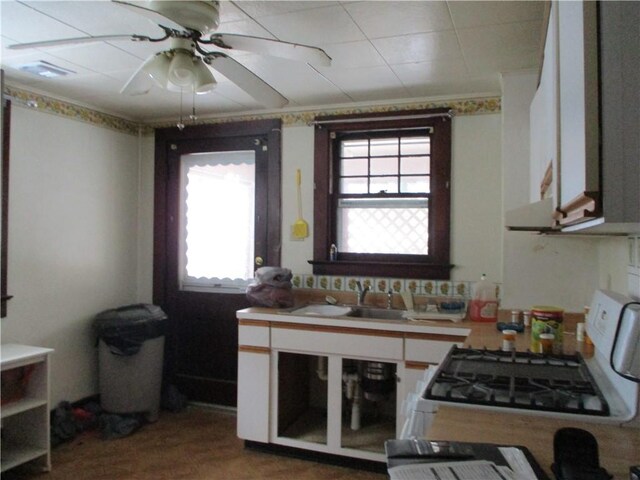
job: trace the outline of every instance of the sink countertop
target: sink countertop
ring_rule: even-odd
[[[335,317],[304,315],[289,312],[284,309],[253,307],[241,310],[236,313],[238,319],[264,320],[264,321],[326,326],[402,332],[411,333],[428,333],[442,335],[467,336],[470,332],[471,322],[464,321],[459,323],[447,321],[424,321],[416,322],[404,319],[398,320],[353,317],[343,316]]]
[[[445,320],[423,321],[416,322],[404,319],[398,320],[350,317],[343,316],[337,317],[324,317],[291,313],[286,310],[293,310],[261,307],[251,307],[237,312],[237,319],[250,319],[277,322],[288,322],[304,324],[392,331],[412,333],[428,333],[446,335],[466,336],[465,347],[499,349],[502,345],[502,333],[496,329],[496,322],[472,322],[467,319],[457,323]],[[577,321],[582,321],[582,315],[567,313],[564,319],[564,332],[563,347],[564,353],[571,354],[577,351],[588,357],[593,353],[593,347],[587,344],[576,342],[575,330]],[[516,336],[516,350],[525,351],[530,348],[531,330],[529,328]],[[510,312],[501,310],[499,321],[509,322]],[[381,308],[374,305],[363,305],[363,308]]]

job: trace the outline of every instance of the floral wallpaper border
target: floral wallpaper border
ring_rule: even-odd
[[[284,126],[302,126],[311,124],[315,120],[323,116],[372,113],[391,113],[412,110],[438,108],[448,108],[454,111],[456,115],[472,115],[497,113],[501,112],[501,97],[481,97],[467,99],[432,101],[377,105],[350,107],[335,107],[331,109],[323,109],[295,112],[271,113],[233,116],[233,115],[218,118],[202,119],[193,125],[227,123],[241,121],[247,121],[265,119],[281,119]],[[158,128],[172,127],[173,123],[165,122],[161,124],[154,124],[153,127]]]
[[[134,122],[101,112],[43,95],[37,94],[9,86],[5,86],[4,93],[9,96],[30,108],[85,122],[90,124],[133,135],[137,135],[140,131],[141,125]]]
[[[407,110],[449,107],[458,115],[470,115],[500,113],[501,109],[501,97],[481,97],[476,98],[416,102],[365,106],[349,106],[305,111],[241,115],[236,116],[232,115],[218,118],[202,119],[195,124],[214,124],[274,118],[280,118],[285,126],[308,125],[317,118],[324,116],[362,113],[399,112]],[[138,123],[50,97],[11,86],[5,85],[4,93],[27,107],[81,121],[94,125],[133,135],[141,133],[145,135],[152,135],[154,128],[173,127],[174,123],[167,122],[155,124]]]
[[[394,278],[334,276],[325,275],[297,274],[293,273],[292,284],[294,288],[352,292],[356,292],[356,281],[360,281],[363,286],[369,286],[372,293],[387,293],[390,289],[395,293],[400,293],[404,291],[409,291],[415,295],[447,297],[456,297],[469,299],[472,294],[476,281],[425,280]],[[496,283],[496,296],[500,298],[501,285]]]

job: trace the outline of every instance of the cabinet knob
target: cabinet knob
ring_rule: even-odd
[[[262,266],[264,263],[264,259],[260,256],[256,256],[255,259],[255,265],[260,266]]]

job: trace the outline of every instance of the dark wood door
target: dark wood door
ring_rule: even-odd
[[[256,258],[260,257],[264,265],[280,265],[280,121],[261,121],[190,127],[181,132],[177,128],[156,130],[154,258],[154,302],[162,307],[169,316],[165,355],[165,381],[173,384],[191,400],[230,406],[236,406],[238,328],[235,312],[249,305],[244,292],[220,293],[201,288],[194,290],[185,287],[180,280],[182,265],[180,261],[181,214],[181,157],[192,153],[253,151],[255,156],[255,190],[254,249]],[[242,234],[226,225],[216,225],[216,235],[233,237]],[[217,208],[227,208],[222,203]]]

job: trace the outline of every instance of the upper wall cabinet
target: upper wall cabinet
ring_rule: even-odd
[[[559,45],[560,115],[559,210],[556,218],[563,231],[591,234],[614,234],[637,233],[640,229],[640,2],[572,2],[560,1],[559,6]]]
[[[558,231],[587,234],[632,234],[640,232],[640,2],[626,2],[552,1],[539,86],[531,105],[531,205],[518,209],[517,213],[523,217],[535,211],[528,229],[523,222],[515,228],[507,222],[510,229]],[[553,220],[547,221],[553,207]],[[542,183],[542,191],[536,187]]]
[[[558,41],[557,4],[553,3],[550,8],[544,50],[543,63],[541,69],[538,87],[530,106],[530,201],[535,202],[547,198],[557,198],[555,181],[553,173],[557,168],[558,152]]]
[[[597,215],[600,171],[598,145],[599,134],[598,123],[598,91],[597,8],[595,2],[559,1],[557,5],[558,19],[558,58],[560,141],[558,200],[559,213],[556,217],[559,225],[567,225],[583,221],[588,217]]]

